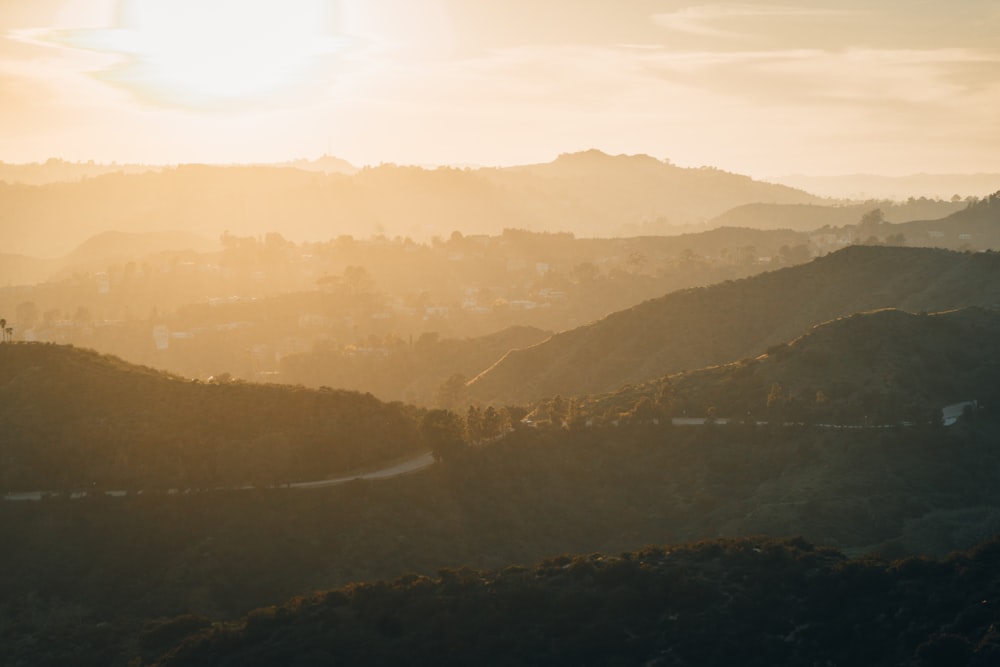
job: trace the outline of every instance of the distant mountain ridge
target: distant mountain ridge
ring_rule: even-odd
[[[498,233],[506,228],[571,232],[584,236],[615,236],[621,230],[639,226],[658,233],[709,219],[737,205],[755,202],[807,204],[822,201],[808,193],[713,169],[686,169],[646,156],[612,156],[592,151],[564,156],[548,164],[498,169],[427,169],[386,164],[349,173],[325,173],[294,167],[185,165],[142,174],[110,174],[81,181],[30,186],[0,183],[0,206],[4,223],[0,228],[0,245],[10,253],[57,256],[88,237],[111,228],[133,233],[174,229],[216,237],[226,230],[237,235],[257,235],[278,231],[292,240],[319,240],[345,234],[368,236],[378,233],[425,239],[459,230],[466,234]],[[69,247],[55,248],[56,238]]]
[[[625,384],[641,382],[683,370],[716,365],[763,353],[768,347],[789,341],[816,324],[856,312],[895,307],[913,312],[945,310],[965,306],[1000,306],[1000,254],[965,254],[933,249],[853,246],[805,264],[713,286],[679,291],[613,314],[597,322],[556,335],[539,345],[511,352],[469,383],[470,394],[482,401],[504,403],[552,397],[612,391]]]
[[[899,201],[912,197],[931,197],[950,198],[956,194],[962,197],[979,195],[1000,189],[1000,173],[972,173],[968,174],[914,174],[902,176],[886,176],[871,174],[852,174],[825,176],[811,176],[799,174],[766,178],[767,181],[782,183],[827,197],[854,199],[891,199]]]
[[[877,208],[881,210],[888,222],[901,223],[921,219],[940,219],[960,211],[968,205],[967,201],[939,201],[931,200],[900,203],[873,200],[864,203],[808,204],[792,204],[788,205],[755,203],[738,206],[711,220],[707,224],[713,227],[735,226],[762,229],[788,229],[806,232],[812,232],[825,226],[840,227],[857,224],[865,214]]]

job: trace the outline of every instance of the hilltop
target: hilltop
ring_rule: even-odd
[[[221,380],[214,383],[193,382],[91,351],[64,346],[19,343],[0,345],[0,464],[3,490],[31,490],[208,488],[251,483],[269,485],[287,481],[317,479],[331,474],[374,465],[424,450],[412,416],[399,405],[385,405],[367,394],[274,385],[255,385]]]
[[[932,249],[853,246],[805,264],[706,287],[678,291],[606,317],[589,325],[560,333],[539,345],[512,351],[469,383],[470,394],[485,402],[529,401],[551,396],[609,392],[624,384],[642,382],[680,371],[711,366],[761,354],[771,346],[790,340],[816,324],[856,312],[895,307],[912,312],[937,311],[966,306],[995,306],[1000,304],[1000,254],[966,254]]]

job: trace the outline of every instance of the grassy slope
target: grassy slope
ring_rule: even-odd
[[[854,246],[806,264],[708,287],[678,291],[609,316],[597,322],[556,335],[542,344],[509,353],[470,383],[471,393],[481,400],[500,403],[554,396],[612,391],[622,384],[640,382],[681,370],[701,368],[760,354],[771,346],[792,339],[815,324],[860,311],[894,307],[916,312],[940,310],[972,305],[993,306],[1000,304],[1000,254],[971,255],[931,249]]]
[[[672,414],[705,415],[712,406],[717,416],[735,418],[807,420],[838,424],[876,424],[926,420],[946,405],[974,399],[989,406],[996,403],[1000,370],[1000,311],[975,307],[927,315],[890,309],[852,315],[819,325],[786,345],[775,345],[764,355],[716,367],[675,374],[668,379],[674,395]],[[628,411],[643,396],[655,401],[663,380],[632,386],[614,393],[588,397],[582,402],[586,410],[598,415]],[[775,384],[780,387],[779,414],[768,414],[768,396]]]
[[[153,489],[321,478],[329,473],[370,465],[423,450],[412,418],[401,406],[383,404],[369,395],[330,390],[314,391],[296,387],[234,383],[219,385],[195,383],[90,351],[47,344],[0,344],[0,429],[5,434],[0,450],[0,473],[7,490],[64,490],[85,487]]]

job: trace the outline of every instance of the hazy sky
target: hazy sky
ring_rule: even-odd
[[[130,162],[269,161],[333,154],[357,164],[506,164],[549,161],[560,153],[595,148],[612,153],[645,153],[686,166],[710,165],[750,175],[1000,171],[1000,3],[995,0],[821,0],[713,2],[674,0],[103,0],[0,0],[0,160],[11,162],[64,159]]]

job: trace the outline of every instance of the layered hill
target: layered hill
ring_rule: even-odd
[[[589,325],[557,334],[539,345],[511,352],[469,383],[470,394],[485,402],[511,403],[553,396],[608,392],[628,383],[637,383],[680,371],[711,366],[761,354],[771,346],[791,340],[814,325],[857,312],[893,307],[913,312],[945,310],[962,306],[1000,306],[1000,256],[992,253],[966,254],[931,249],[853,246],[805,264],[707,287],[678,291],[609,316]]]
[[[892,424],[940,420],[942,406],[973,401],[992,407],[1000,397],[1000,311],[974,307],[932,314],[914,314],[891,309],[856,314],[821,324],[788,344],[772,346],[765,355],[716,367],[680,373],[661,381],[633,386],[613,394],[590,398],[581,408],[597,414],[626,411],[644,396],[674,415],[714,415],[734,419],[824,422],[837,425]]]
[[[209,384],[188,381],[87,350],[44,344],[5,344],[0,346],[0,475],[4,491],[31,490],[210,488],[249,483],[269,485],[292,480],[317,479],[335,472],[376,465],[422,449],[413,419],[399,405],[386,405],[369,396],[350,392],[228,382]]]
[[[804,192],[712,169],[685,169],[645,156],[611,156],[594,151],[561,157],[549,164],[507,169],[427,169],[386,165],[363,169],[354,174],[317,172],[291,167],[220,167],[189,165],[142,174],[113,174],[71,183],[51,183],[35,186],[0,183],[0,244],[7,252],[43,256],[61,255],[86,238],[110,228],[128,232],[174,229],[218,237],[225,229],[236,235],[260,235],[277,229],[293,240],[319,240],[346,234],[369,236],[376,233],[424,238],[447,235],[457,228],[466,234],[497,233],[506,228],[558,231],[566,229],[585,236],[612,236],[625,226],[659,220],[660,226],[683,225],[710,218],[738,205],[754,202],[817,203],[821,200]]]
[[[280,377],[283,382],[311,386],[331,386],[369,392],[386,400],[403,400],[420,405],[437,405],[449,408],[464,408],[463,383],[482,368],[512,349],[530,346],[548,338],[552,333],[534,327],[514,326],[488,335],[461,339],[443,339],[435,334],[426,334],[410,345],[400,342],[394,347],[386,347],[373,354],[358,354],[356,350],[319,345],[312,351],[289,355],[282,359]]]
[[[1000,423],[988,413],[948,428],[923,425],[885,429],[849,429],[741,427],[689,428],[644,424],[579,430],[520,428],[492,445],[472,448],[416,474],[385,480],[361,480],[321,489],[270,489],[190,494],[146,493],[111,499],[99,494],[83,499],[56,498],[43,502],[0,502],[6,547],[0,551],[0,664],[33,665],[128,664],[141,643],[150,662],[182,636],[207,625],[205,619],[161,619],[196,613],[222,622],[307,591],[343,587],[354,582],[396,578],[406,572],[435,578],[442,567],[494,570],[563,553],[614,553],[714,536],[797,536],[859,554],[874,550],[892,559],[905,554],[940,554],[975,544],[1000,529],[1000,451],[997,446]]]
[[[1000,191],[995,193],[971,203],[962,209],[942,218],[936,219],[919,219],[904,223],[883,225],[880,236],[889,234],[904,235],[907,245],[916,245],[958,249],[1000,249]]]
[[[727,226],[763,229],[787,229],[807,232],[816,230],[825,226],[842,227],[857,224],[865,214],[877,208],[883,212],[888,222],[901,223],[913,220],[939,219],[964,209],[968,203],[964,201],[914,200],[909,202],[897,203],[890,201],[870,201],[862,203],[818,204],[777,204],[755,203],[738,206],[710,220],[707,224],[713,227]]]
[[[647,548],[618,555],[559,556],[528,567],[512,567],[501,571],[443,570],[435,577],[404,577],[391,582],[372,582],[298,598],[279,606],[258,609],[234,623],[214,625],[193,634],[153,664],[168,667],[238,664],[250,667],[280,664],[425,665],[456,664],[497,665],[799,665],[822,664],[908,665],[989,665],[1000,659],[995,596],[1000,593],[994,569],[1000,546],[997,540],[940,561],[912,559],[889,563],[870,558],[850,560],[832,549],[818,548],[802,540],[782,541],[743,539]],[[149,635],[146,647],[206,625],[204,620],[184,618]]]
[[[868,199],[874,198],[899,200],[912,197],[931,197],[950,198],[957,194],[962,197],[977,196],[981,193],[996,190],[1000,183],[1000,173],[976,173],[972,174],[916,174],[905,176],[882,176],[871,174],[855,174],[824,176],[790,175],[768,179],[824,196],[839,198]]]

